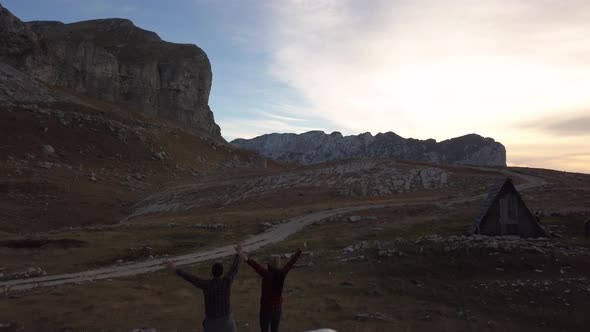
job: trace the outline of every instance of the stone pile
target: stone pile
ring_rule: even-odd
[[[30,267],[24,271],[14,273],[8,278],[13,279],[17,279],[30,278],[43,276],[47,275],[46,271],[39,267]]]
[[[186,224],[168,223],[168,227],[174,228],[175,227],[195,228],[206,229],[211,229],[216,230],[230,228],[231,226],[227,224],[215,223],[217,224]]]
[[[472,284],[470,287],[479,291],[484,289],[500,293],[506,296],[506,300],[513,301],[514,294],[528,294],[532,290],[544,295],[542,296],[553,303],[560,303],[565,307],[570,307],[573,296],[580,296],[586,298],[590,295],[590,288],[589,279],[585,277],[561,277],[563,278],[539,279],[491,280]],[[529,300],[530,305],[540,304],[534,300]]]
[[[538,213],[539,215],[544,217],[549,216],[560,216],[583,215],[590,215],[590,208],[576,208],[570,207],[572,208],[552,209],[540,209],[532,210],[533,214],[537,214]]]
[[[475,251],[485,251],[492,255],[497,252],[514,253],[553,254],[561,254],[567,256],[590,256],[590,251],[585,248],[568,245],[545,238],[531,239],[525,239],[514,236],[495,237],[481,236],[483,235],[463,236],[453,235],[449,236],[433,235],[421,237],[415,240],[397,239],[389,241],[381,241],[377,240],[369,241],[361,241],[346,247],[341,251],[347,255],[359,254],[371,250],[375,250],[378,257],[383,257],[402,256],[406,253],[411,252],[417,254],[426,254],[430,252],[440,252],[451,253]],[[350,258],[341,258],[341,261],[350,261]]]
[[[479,235],[465,236],[459,236],[455,235],[447,236],[443,236],[435,234],[418,238],[415,242],[415,244],[428,249],[438,249],[447,252],[465,251],[482,249],[486,250],[502,252],[526,252],[542,254],[553,253],[560,253],[567,256],[578,256],[587,255],[590,253],[584,248],[571,246],[545,238],[527,239],[521,238],[517,236],[495,236],[497,237]]]
[[[375,240],[371,241],[361,241],[355,244],[347,246],[342,251],[344,254],[349,255],[367,251],[368,250],[376,250],[377,257],[382,257],[403,256],[404,254],[401,250],[395,247],[402,241],[398,240],[388,241],[382,241]],[[340,258],[340,261],[346,262],[353,261],[365,260],[366,257],[363,255],[359,255],[349,258]]]
[[[365,221],[371,221],[378,220],[378,217],[374,216],[365,216],[355,215],[351,216],[335,215],[318,222],[318,224],[327,223],[338,222],[357,223]]]
[[[356,315],[355,314],[355,319],[359,321],[378,320],[386,320],[386,316],[384,314],[377,312],[375,313],[360,313]]]

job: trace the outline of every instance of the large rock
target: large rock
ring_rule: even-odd
[[[212,80],[211,66],[206,54],[195,45],[164,42],[156,33],[137,28],[131,21],[123,19],[107,19],[86,21],[68,24],[40,21],[23,23],[0,5],[0,60],[31,76],[51,85],[67,88],[79,93],[110,101],[124,103],[148,113],[177,121],[219,137],[220,130],[208,105],[209,96]]]
[[[351,158],[373,157],[384,158],[393,158],[441,163],[487,166],[506,166],[506,151],[504,146],[490,138],[486,138],[473,134],[447,140],[438,143],[432,139],[425,140],[405,139],[391,132],[377,134],[376,136],[366,133],[354,136],[344,136],[338,132],[327,134],[321,131],[313,131],[301,134],[269,134],[250,139],[236,139],[230,143],[237,147],[258,152],[269,158],[281,161],[309,164]]]

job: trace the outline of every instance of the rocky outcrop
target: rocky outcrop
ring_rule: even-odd
[[[375,157],[380,158],[392,158],[440,163],[487,166],[506,166],[506,151],[504,146],[490,138],[486,138],[473,134],[447,140],[438,143],[432,139],[425,140],[405,139],[391,132],[381,133],[374,136],[369,133],[352,136],[344,136],[338,132],[327,134],[321,131],[313,131],[301,134],[269,134],[250,139],[236,139],[230,143],[237,147],[258,152],[269,158],[281,161],[308,164],[351,158]]]
[[[124,103],[147,113],[177,121],[219,137],[220,130],[208,105],[208,101],[212,80],[211,66],[206,54],[197,45],[166,43],[155,33],[138,28],[131,21],[123,19],[104,19],[65,24],[58,22],[35,22],[23,23],[0,5],[0,61],[49,85],[63,87],[95,98]]]
[[[33,103],[52,102],[61,100],[60,96],[52,92],[43,84],[32,79],[28,76],[8,65],[4,63],[0,62],[0,102],[4,103],[9,102],[20,102]]]
[[[268,175],[251,177],[229,185],[212,183],[212,187],[199,184],[191,185],[186,185],[161,192],[146,199],[134,207],[135,211],[127,218],[131,218],[154,213],[189,211],[195,208],[215,206],[230,206],[249,199],[260,199],[260,197],[269,197],[299,190],[307,191],[311,188],[319,192],[326,190],[339,197],[372,198],[384,197],[404,193],[437,190],[455,187],[461,185],[463,190],[469,186],[460,182],[458,178],[452,179],[450,174],[445,169],[436,167],[407,165],[394,161],[352,160],[333,164],[326,164],[310,167],[300,170]]]
[[[0,4],[0,61],[8,64],[12,66],[19,66],[21,67],[25,65],[25,59],[29,59],[33,55],[39,53],[39,44],[36,36],[29,28],[29,27],[13,15]]]

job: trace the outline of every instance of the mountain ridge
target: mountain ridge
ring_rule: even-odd
[[[257,152],[269,158],[285,162],[290,162],[302,164],[311,164],[350,158],[377,157],[382,158],[393,158],[451,164],[483,166],[506,166],[506,150],[504,146],[492,138],[486,138],[476,134],[469,134],[439,142],[433,139],[422,140],[411,138],[404,138],[392,132],[379,133],[374,136],[369,132],[345,136],[336,131],[329,134],[322,131],[310,131],[302,134],[282,133],[267,134],[250,139],[235,139],[229,143],[236,147]]]

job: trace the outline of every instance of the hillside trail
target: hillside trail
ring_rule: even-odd
[[[153,259],[144,261],[110,266],[103,268],[73,273],[22,279],[17,279],[0,282],[0,287],[4,293],[29,290],[41,287],[46,287],[70,284],[76,284],[98,280],[125,277],[148,273],[164,269],[163,262],[168,259],[176,261],[177,267],[226,257],[235,254],[233,245],[226,245],[217,248],[170,257]],[[251,236],[243,241],[244,252],[252,252],[270,244],[278,243],[308,226],[314,223],[333,216],[365,210],[402,206],[422,205],[426,203],[433,203],[428,199],[402,202],[368,205],[368,204],[319,211],[291,218],[285,222],[275,225],[269,231]],[[514,172],[507,170],[503,172],[511,176],[522,178],[526,182],[516,187],[520,190],[529,189],[544,184],[544,179],[529,175]],[[445,201],[444,205],[458,204],[480,199],[486,195],[473,196]]]

